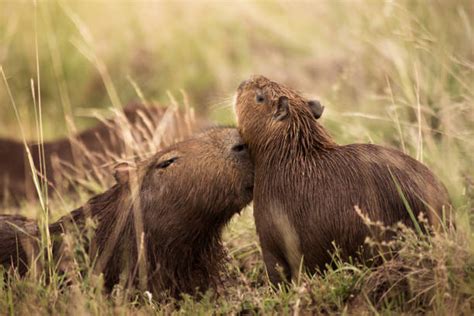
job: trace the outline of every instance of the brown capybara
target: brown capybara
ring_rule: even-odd
[[[28,262],[34,262],[34,257],[37,253],[37,246],[32,242],[38,234],[36,221],[33,220],[20,215],[8,215],[0,214],[0,243],[1,247],[0,254],[0,264],[7,267],[12,261],[11,255],[14,253],[18,256],[13,260],[18,260],[16,264],[20,275],[24,275],[27,271]]]
[[[166,148],[145,161],[136,164],[122,163],[116,167],[116,184],[107,191],[92,198],[84,205],[49,226],[49,230],[53,240],[86,226],[87,217],[96,221],[95,234],[87,248],[91,258],[95,263],[93,268],[96,274],[103,272],[106,288],[110,289],[125,277],[125,286],[136,286],[150,291],[155,295],[167,293],[177,297],[181,293],[196,293],[216,284],[220,267],[225,254],[221,241],[221,231],[231,218],[251,201],[253,188],[253,168],[247,150],[235,128],[214,128],[194,137]],[[0,263],[7,267],[19,267],[20,272],[26,271],[29,256],[22,246],[26,241],[10,230],[0,233]],[[62,253],[64,238],[60,238],[53,247],[54,258],[65,257]]]
[[[415,225],[397,188],[402,192],[415,217],[423,212],[431,224],[438,224],[444,207],[450,205],[446,189],[429,169],[421,163],[397,150],[370,144],[354,144],[339,146],[317,120],[322,114],[323,108],[318,101],[310,101],[291,89],[261,76],[256,76],[241,83],[237,91],[235,106],[239,132],[249,147],[249,151],[255,167],[254,210],[256,225],[268,274],[272,283],[280,282],[282,274],[288,279],[296,276],[303,261],[305,270],[312,272],[323,269],[331,260],[331,254],[334,250],[333,241],[340,250],[342,258],[357,257],[358,252],[369,232],[368,228],[355,210],[356,205],[373,221],[379,221],[388,226],[400,221],[411,227]]]
[[[66,138],[44,143],[44,163],[46,171],[41,170],[39,145],[29,144],[30,149],[34,164],[37,171],[43,171],[40,176],[46,174],[50,194],[65,186],[70,189],[71,183],[78,179],[92,179],[99,183],[102,179],[98,176],[111,173],[112,161],[134,155],[143,155],[143,152],[154,152],[158,149],[185,138],[207,126],[205,120],[194,118],[193,112],[136,103],[126,106],[115,118],[104,121],[92,128],[86,130],[71,138]],[[23,142],[6,139],[0,139],[0,203],[9,204],[16,204],[26,198],[30,199],[37,196],[30,167]]]

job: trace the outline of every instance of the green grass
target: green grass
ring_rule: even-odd
[[[228,282],[217,297],[210,293],[200,300],[187,297],[177,304],[172,300],[159,304],[148,300],[145,294],[126,295],[119,289],[109,298],[101,292],[100,278],[87,275],[79,286],[61,290],[61,279],[10,278],[8,285],[0,284],[0,313],[146,314],[151,313],[300,313],[389,314],[394,313],[471,314],[474,307],[474,118],[474,7],[470,1],[374,1],[346,2],[329,0],[312,3],[296,2],[244,2],[237,4],[215,2],[141,3],[116,2],[42,1],[35,6],[33,2],[5,1],[0,4],[0,63],[5,73],[27,139],[52,139],[66,135],[75,128],[83,129],[93,122],[82,116],[97,108],[117,107],[141,98],[170,104],[170,93],[180,100],[182,89],[198,111],[222,123],[234,122],[229,100],[240,81],[257,72],[297,88],[309,96],[319,97],[326,108],[322,121],[339,143],[368,142],[394,146],[427,164],[444,182],[455,205],[457,230],[425,240],[405,230],[403,239],[390,246],[399,251],[399,257],[373,269],[340,261],[323,275],[303,276],[299,284],[273,291],[267,282],[250,209],[235,218],[224,234],[231,259],[225,272]],[[64,201],[49,201],[49,207],[27,202],[19,212],[31,217],[55,219],[87,200],[84,195],[80,200],[65,197]],[[6,87],[0,83],[0,136],[18,138],[20,130]],[[36,127],[40,103],[42,118],[42,136]]]

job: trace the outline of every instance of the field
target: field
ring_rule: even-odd
[[[266,278],[250,207],[234,219],[223,235],[229,254],[225,286],[219,294],[208,293],[199,299],[184,297],[179,303],[171,299],[158,302],[145,293],[131,294],[118,290],[108,297],[101,290],[100,281],[88,276],[78,287],[63,288],[59,276],[47,282],[45,277],[10,278],[7,284],[0,284],[0,314],[147,314],[151,313],[216,314],[282,313],[287,314],[425,314],[472,315],[474,307],[474,6],[471,0],[441,1],[277,1],[236,2],[214,1],[143,2],[111,1],[26,1],[0,0],[0,136],[22,140],[22,132],[27,140],[52,140],[93,125],[95,115],[110,116],[112,108],[119,108],[132,101],[145,100],[163,104],[189,104],[198,113],[222,124],[235,124],[231,101],[238,84],[253,74],[262,74],[276,81],[283,82],[321,101],[326,109],[321,121],[340,144],[364,142],[396,147],[428,165],[447,187],[455,209],[455,228],[429,237],[419,237],[409,230],[391,246],[399,251],[399,257],[373,268],[342,262],[335,256],[335,266],[320,275],[302,277],[287,288],[272,289]],[[20,210],[2,207],[1,213],[19,213],[30,217],[55,219],[85,202],[88,196],[84,193],[80,200],[66,197],[48,201],[48,207],[32,202],[24,203]]]

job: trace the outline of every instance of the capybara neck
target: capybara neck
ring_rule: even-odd
[[[299,160],[317,159],[322,154],[335,148],[337,145],[324,127],[317,122],[311,117],[307,117],[306,113],[292,117],[287,123],[263,132],[260,137],[254,139],[253,141],[249,140],[252,156],[259,157],[270,164],[297,164]],[[257,162],[261,159],[257,158]]]

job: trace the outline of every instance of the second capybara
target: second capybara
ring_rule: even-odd
[[[235,128],[213,128],[189,139],[166,148],[144,161],[137,163],[121,163],[116,168],[116,184],[105,192],[92,198],[84,205],[49,226],[50,236],[54,240],[53,251],[54,257],[65,261],[63,236],[85,229],[88,218],[96,222],[95,234],[85,246],[94,265],[94,273],[103,273],[106,288],[110,290],[122,280],[125,286],[137,286],[158,296],[164,292],[176,297],[183,293],[195,293],[217,284],[219,272],[225,252],[221,243],[221,231],[231,218],[251,201],[253,189],[253,168],[247,150]],[[33,238],[14,228],[30,221],[13,217],[14,223],[5,224],[0,223],[0,227],[8,227],[8,230],[0,231],[0,263],[7,268],[16,268],[23,274],[31,264],[31,256],[23,245],[31,243]],[[37,228],[28,229],[30,235],[35,235]],[[60,262],[57,266],[65,266]],[[2,218],[8,222],[8,217]]]
[[[96,126],[71,137],[43,143],[45,171],[41,169],[40,146],[36,144],[28,144],[39,178],[46,174],[50,194],[63,187],[71,188],[71,183],[78,179],[87,180],[102,181],[97,177],[110,173],[113,161],[135,155],[143,155],[143,152],[152,152],[165,146],[183,139],[208,126],[205,120],[194,117],[193,113],[170,108],[134,103],[127,106],[112,119],[102,121]],[[35,198],[37,194],[34,184],[30,165],[27,158],[24,144],[19,141],[8,139],[0,139],[0,203],[11,204],[18,204],[21,200]]]
[[[322,269],[331,262],[335,244],[341,251],[341,258],[359,257],[359,250],[370,230],[355,210],[356,206],[373,221],[379,221],[386,225],[402,222],[410,227],[416,227],[415,221],[422,212],[431,225],[437,226],[443,216],[443,211],[450,203],[446,189],[433,173],[421,163],[398,150],[371,144],[338,145],[318,121],[324,109],[319,102],[306,99],[294,90],[261,76],[254,76],[240,85],[236,96],[235,107],[240,134],[249,147],[250,154],[255,166],[254,214],[265,263],[271,283],[279,283],[284,278],[290,280],[298,274],[301,263],[311,272]]]

